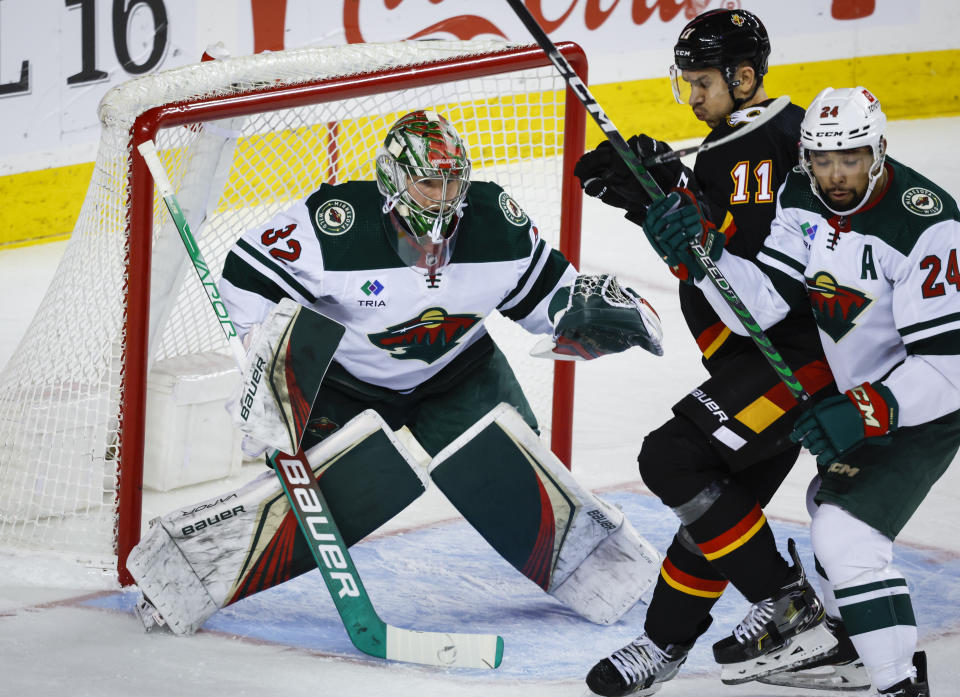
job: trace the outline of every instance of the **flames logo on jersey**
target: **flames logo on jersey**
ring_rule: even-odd
[[[760,116],[766,108],[762,106],[755,106],[733,112],[726,118],[728,125],[732,127],[740,126],[751,122]]]
[[[838,343],[856,324],[855,320],[867,310],[873,301],[868,295],[854,288],[839,285],[831,274],[821,271],[806,280],[808,293],[810,297],[814,317],[821,330]]]
[[[389,352],[392,357],[398,359],[417,359],[428,363],[432,363],[455,347],[463,336],[481,321],[481,316],[472,314],[449,314],[441,307],[433,307],[424,311],[414,318],[387,328],[384,332],[368,334],[368,338],[375,346]]]

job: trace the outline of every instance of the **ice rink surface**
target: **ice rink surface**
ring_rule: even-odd
[[[47,560],[0,556],[0,695],[41,697],[212,694],[271,696],[382,694],[400,697],[430,697],[584,695],[583,675],[597,660],[641,632],[645,606],[639,604],[617,624],[602,628],[575,617],[523,578],[486,546],[434,488],[371,538],[353,548],[354,558],[379,614],[390,624],[419,629],[501,633],[505,640],[504,664],[497,671],[453,671],[385,662],[358,653],[349,642],[318,574],[313,572],[219,612],[196,636],[145,635],[131,609],[134,593],[121,591],[113,579]],[[666,355],[660,359],[636,350],[577,367],[573,472],[582,483],[622,507],[640,531],[662,550],[677,525],[672,514],[645,491],[636,474],[635,456],[644,434],[667,418],[670,405],[703,378],[696,348],[679,313],[674,280],[648,248],[641,232],[601,205],[587,200],[584,212],[583,271],[612,271],[646,297],[663,317]],[[931,690],[939,697],[960,693],[960,518],[960,466],[951,467],[897,541],[896,562],[909,580],[920,627],[921,646],[929,653]],[[12,354],[52,276],[65,242],[0,252],[0,365]],[[892,122],[888,129],[889,155],[925,174],[955,196],[960,195],[960,118]],[[743,617],[747,604],[731,589],[716,607],[714,628],[699,643],[679,677],[662,688],[662,697],[796,695],[796,690],[759,685],[722,686],[709,647]],[[811,566],[804,493],[815,467],[805,454],[767,510],[783,550],[793,536]],[[192,493],[192,501],[232,488],[261,472],[257,466],[247,466],[237,481],[215,483],[210,490]],[[165,512],[166,508],[145,500],[146,517]]]

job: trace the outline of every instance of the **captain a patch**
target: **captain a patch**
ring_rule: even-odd
[[[519,205],[505,192],[501,192],[499,196],[498,203],[507,220],[512,224],[516,226],[523,226],[529,222],[529,218]]]
[[[936,193],[924,187],[914,187],[905,191],[902,197],[902,202],[905,208],[917,215],[927,217],[939,214],[943,209],[942,201]]]
[[[318,228],[327,235],[341,235],[347,232],[353,225],[355,218],[355,211],[351,204],[345,201],[337,199],[331,199],[319,206],[315,215],[315,220]]]

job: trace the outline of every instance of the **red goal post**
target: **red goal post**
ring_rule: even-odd
[[[99,108],[104,131],[91,189],[57,275],[82,275],[67,290],[51,288],[40,307],[66,303],[66,295],[120,295],[118,307],[70,309],[82,322],[105,322],[110,328],[78,329],[74,339],[83,349],[105,353],[94,361],[106,376],[70,369],[31,393],[29,379],[12,382],[8,371],[21,369],[57,333],[36,320],[0,379],[0,434],[14,433],[18,462],[0,460],[0,547],[66,551],[81,547],[80,556],[95,566],[107,551],[101,542],[60,531],[72,518],[90,523],[89,535],[100,538],[106,529],[121,583],[132,582],[123,564],[141,532],[145,445],[151,423],[147,413],[148,378],[154,365],[186,355],[228,353],[195,279],[184,273],[186,256],[173,234],[136,145],[153,138],[216,281],[228,246],[245,230],[314,190],[320,182],[373,177],[369,164],[389,125],[401,114],[416,108],[435,108],[446,116],[466,140],[476,177],[498,181],[531,215],[547,238],[578,266],[581,193],[571,171],[585,144],[585,112],[538,47],[484,42],[405,42],[305,49],[214,61],[138,78],[110,91]],[[539,360],[554,369],[547,407],[534,405],[555,453],[570,466],[573,404],[573,365]],[[61,429],[68,456],[53,451],[57,443],[32,444],[22,431],[43,433],[45,426],[25,424],[33,414]],[[521,363],[534,338],[522,350],[507,353],[527,392],[532,391],[528,374],[543,368]],[[576,44],[561,43],[560,50],[586,83],[588,63]],[[54,463],[20,476],[31,452]],[[35,493],[15,501],[3,489],[31,486]],[[70,500],[74,484],[93,489],[86,499]],[[101,287],[83,275],[119,277]],[[8,406],[15,402],[28,404],[13,417]],[[30,368],[27,374],[44,374],[43,368]],[[91,441],[77,448],[74,439]]]

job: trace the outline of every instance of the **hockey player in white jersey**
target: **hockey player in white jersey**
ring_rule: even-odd
[[[495,309],[533,333],[550,334],[544,350],[550,357],[587,359],[637,346],[659,355],[661,331],[657,314],[635,291],[621,287],[613,276],[582,276],[559,251],[552,250],[522,208],[498,184],[470,181],[471,164],[463,141],[442,115],[418,110],[400,118],[389,131],[376,161],[376,181],[350,181],[321,188],[238,239],[227,257],[219,290],[240,336],[249,341],[277,303],[290,299],[340,322],[346,330],[311,408],[302,444],[347,545],[360,540],[408,506],[432,481],[504,558],[553,597],[593,622],[611,623],[628,610],[655,578],[659,557],[619,511],[583,489],[536,435],[537,421],[507,361],[484,328],[484,319]],[[193,633],[215,610],[316,567],[274,474],[267,471],[245,487],[160,517],[131,554],[127,565],[145,596],[140,606],[145,623],[164,622],[177,634]],[[423,465],[394,434],[405,426],[432,459]]]
[[[929,696],[924,653],[915,653],[918,631],[905,578],[892,564],[892,542],[955,456],[960,446],[960,264],[956,256],[960,235],[960,213],[952,196],[920,174],[886,155],[885,119],[878,98],[863,87],[823,90],[809,107],[801,125],[801,162],[779,190],[776,219],[755,263],[725,252],[717,264],[763,328],[776,324],[791,306],[809,302],[840,394],[814,404],[797,420],[792,437],[817,457],[819,476],[811,488],[811,535],[815,553],[829,580],[825,601],[829,614],[841,616],[879,694],[907,697]],[[653,233],[671,250],[679,250],[702,233],[699,215],[672,193],[646,217]],[[731,331],[744,331],[709,283],[699,283]]]

